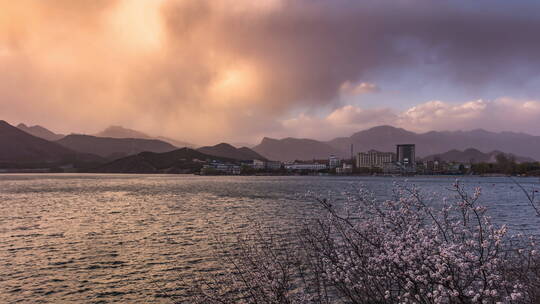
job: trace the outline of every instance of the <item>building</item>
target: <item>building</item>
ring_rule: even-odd
[[[341,159],[340,159],[333,155],[331,155],[328,162],[329,166],[329,168],[335,168],[339,167],[341,163]]]
[[[408,168],[412,168],[416,167],[415,149],[415,145],[413,144],[398,144],[396,147],[396,153],[397,157],[396,161],[402,166]]]
[[[386,163],[383,165],[382,172],[385,174],[398,174],[402,173],[402,171],[397,162],[389,162],[391,163]]]
[[[260,170],[280,170],[282,166],[282,163],[278,161],[265,161],[254,159],[251,165],[251,166],[253,169]]]
[[[417,173],[424,174],[465,174],[471,170],[471,164],[459,162],[450,162],[435,160],[433,161],[429,160],[425,161],[417,162],[416,169]]]
[[[201,175],[211,175],[220,174],[233,175],[237,175],[241,174],[241,167],[238,165],[226,163],[213,162],[211,163],[203,166],[201,170]]]
[[[254,169],[261,170],[265,169],[266,165],[265,166],[265,161],[260,160],[256,159],[252,161],[252,168]]]
[[[279,161],[269,161],[265,162],[265,168],[268,170],[280,170],[282,167],[282,163]]]
[[[337,167],[336,170],[336,174],[351,174],[353,171],[353,165],[351,164],[344,163],[343,162],[342,167]]]
[[[291,171],[316,171],[328,169],[326,164],[314,163],[293,163],[291,164],[287,164],[285,165],[285,169]]]
[[[395,161],[396,157],[394,153],[390,152],[381,152],[374,150],[370,150],[367,152],[361,152],[357,154],[356,164],[357,168],[383,168],[386,163],[391,163]]]

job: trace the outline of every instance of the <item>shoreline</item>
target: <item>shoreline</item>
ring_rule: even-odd
[[[10,172],[0,171],[0,176],[5,175],[59,175],[85,175],[89,176],[94,175],[111,175],[126,176],[130,175],[143,176],[186,176],[217,177],[297,177],[353,177],[398,178],[433,177],[445,178],[454,177],[458,178],[471,177],[477,178],[512,177],[518,177],[533,178],[539,176],[529,175],[516,175],[494,174],[475,175],[471,174],[426,174],[404,175],[387,175],[379,174],[375,175],[365,174],[258,174],[220,175],[205,175],[189,173],[146,173],[124,172],[55,172],[33,171],[18,171]]]

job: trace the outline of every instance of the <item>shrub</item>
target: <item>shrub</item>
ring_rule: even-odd
[[[193,287],[193,302],[208,303],[540,303],[540,265],[534,240],[520,235],[509,235],[506,227],[494,224],[486,212],[486,208],[477,204],[481,190],[478,189],[471,195],[465,191],[462,185],[456,182],[453,188],[455,195],[451,202],[445,201],[438,207],[428,206],[417,188],[395,186],[393,198],[380,204],[370,192],[361,191],[359,195],[351,196],[346,208],[339,210],[325,199],[316,198],[325,212],[324,216],[305,225],[296,237],[275,235],[258,228],[256,233],[239,237],[237,250],[223,256],[230,266],[226,275],[215,277]]]

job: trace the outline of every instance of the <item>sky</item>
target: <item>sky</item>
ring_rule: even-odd
[[[494,131],[512,131],[540,135],[540,2],[533,0],[289,0],[16,0],[0,0],[0,118],[11,123],[39,124],[59,133],[96,133],[110,125],[120,125],[155,135],[162,135],[198,144],[229,142],[256,143],[264,137],[305,137],[326,140],[379,125],[391,125],[418,132],[433,130],[469,130],[479,128]]]

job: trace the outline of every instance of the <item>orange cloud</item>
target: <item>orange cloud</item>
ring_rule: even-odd
[[[444,58],[442,64],[467,72],[470,65],[481,73],[487,67],[492,68],[509,54],[520,53],[516,58],[533,59],[540,53],[537,43],[535,19],[509,18],[500,26],[522,34],[505,36],[505,47],[492,47],[501,37],[498,15],[464,14],[448,8],[448,3],[433,4],[420,0],[421,9],[391,1],[359,2],[301,1],[155,0],[149,1],[111,0],[76,1],[70,0],[0,0],[0,118],[13,122],[38,123],[62,132],[97,132],[112,123],[197,143],[211,143],[224,140],[253,141],[267,134],[285,134],[290,130],[281,122],[293,112],[319,112],[337,107],[340,94],[360,94],[379,91],[376,85],[362,81],[368,73],[387,68],[400,69],[426,53],[432,58]],[[331,114],[333,122],[364,119],[365,123],[383,113],[351,109]],[[419,41],[420,49],[411,50],[398,43],[402,37],[412,37]],[[428,108],[417,108],[409,114],[420,122],[429,120],[420,113]],[[456,36],[454,32],[467,33],[466,37]],[[471,78],[479,79],[478,74],[469,72]]]

